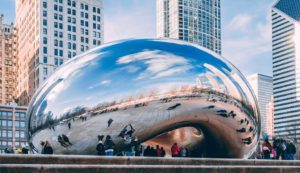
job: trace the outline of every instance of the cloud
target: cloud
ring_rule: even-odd
[[[236,15],[230,22],[226,27],[225,29],[232,31],[244,31],[248,29],[250,24],[251,24],[252,20],[252,16],[251,16],[247,14],[238,14],[240,15]]]
[[[87,89],[92,89],[102,86],[110,85],[111,84],[111,80],[102,80],[104,81],[100,81],[100,83],[93,86],[91,86]]]
[[[137,80],[142,79],[147,77],[150,78],[154,79],[163,77],[172,76],[173,74],[185,72],[191,68],[193,68],[192,67],[186,59],[182,57],[174,55],[174,54],[167,53],[156,50],[155,51],[143,50],[145,51],[129,55],[119,58],[118,63],[121,64],[127,64],[133,62],[139,61],[144,63],[147,66],[145,71],[140,74],[137,79]]]

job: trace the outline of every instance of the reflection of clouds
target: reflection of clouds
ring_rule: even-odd
[[[152,51],[148,50],[145,50],[145,51],[129,55],[119,58],[117,62],[120,64],[126,64],[139,61],[143,61],[144,64],[147,65],[146,71],[142,73],[137,77],[138,81],[139,79],[150,78],[154,79],[158,78],[171,76],[177,73],[182,73],[187,71],[192,68],[192,65],[190,65],[187,59],[183,57],[177,56],[173,54],[160,51],[156,50]]]
[[[104,80],[100,82],[100,83],[89,87],[89,89],[94,89],[101,86],[105,86],[106,84],[106,86],[111,84],[111,80]]]

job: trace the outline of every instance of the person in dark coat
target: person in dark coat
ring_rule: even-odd
[[[102,140],[100,140],[97,145],[96,148],[98,156],[99,155],[104,156],[105,154],[105,148],[103,143]]]
[[[53,154],[53,149],[49,142],[47,141],[43,142],[41,142],[42,148],[43,146],[42,153],[42,154],[46,154],[50,155]]]
[[[290,141],[289,140],[287,146],[286,150],[287,160],[295,160],[296,148],[294,144]]]
[[[113,156],[114,154],[114,147],[115,145],[113,141],[112,140],[111,136],[109,134],[108,136],[107,134],[106,139],[104,143],[105,151],[105,155],[108,156]]]

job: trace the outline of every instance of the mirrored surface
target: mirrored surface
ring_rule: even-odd
[[[103,45],[79,56],[69,61],[57,70],[37,91],[30,103],[28,111],[28,138],[34,152],[41,152],[40,142],[48,140],[56,154],[97,154],[96,147],[99,135],[110,135],[116,145],[116,153],[120,153],[124,147],[124,141],[120,133],[134,129],[132,136],[137,138],[145,144],[159,144],[169,150],[170,146],[175,142],[195,153],[200,152],[208,157],[248,158],[252,155],[256,147],[260,129],[260,121],[257,104],[254,95],[242,74],[230,63],[222,57],[202,47],[182,41],[165,39],[135,39],[131,40],[124,40]]]

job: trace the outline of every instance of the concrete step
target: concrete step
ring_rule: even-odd
[[[298,166],[243,166],[227,165],[203,166],[187,165],[183,166],[173,165],[51,165],[29,164],[25,165],[15,164],[0,164],[0,172],[3,173],[80,173],[84,172],[93,173],[152,173],[286,173],[299,173],[300,167]]]
[[[232,159],[210,159],[188,158],[161,158],[139,157],[106,157],[90,156],[68,155],[0,155],[0,164],[40,164],[47,165],[51,164],[74,165],[127,165],[179,165],[183,166],[186,165],[193,166],[191,165],[199,166],[203,165],[207,166],[214,165],[232,165],[239,166],[237,165],[245,166],[249,165],[250,166],[300,166],[300,161],[283,161],[261,160],[254,160]]]

